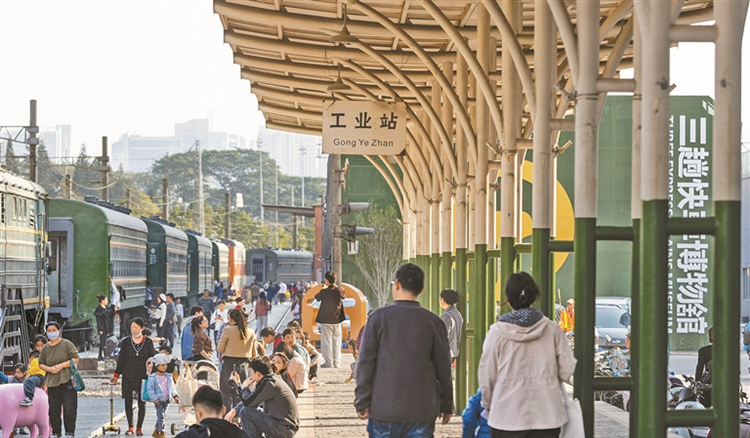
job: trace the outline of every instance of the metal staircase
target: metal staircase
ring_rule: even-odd
[[[22,293],[21,289],[11,290],[6,289],[5,285],[0,285],[0,358],[4,372],[7,364],[11,366],[16,363],[28,363],[29,350],[30,344]]]

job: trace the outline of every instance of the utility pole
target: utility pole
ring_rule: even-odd
[[[301,154],[300,163],[301,188],[301,206],[304,207],[305,205],[305,187],[304,164],[304,156],[306,153],[305,149],[302,145],[299,150]],[[306,218],[304,216],[302,219],[303,227],[305,224]],[[296,221],[295,224],[296,227]]]
[[[342,177],[341,158],[339,154],[331,154],[329,157],[329,165],[330,173],[329,173],[331,192],[331,202],[327,207],[330,213],[330,228],[328,231],[331,236],[331,246],[332,268],[341,283],[343,281],[342,256],[340,227],[341,221],[341,183]]]
[[[162,217],[165,221],[169,221],[169,216],[168,193],[168,179],[162,179]]]
[[[199,216],[198,221],[198,225],[199,231],[203,236],[205,233],[204,199],[203,184],[202,161],[202,152],[200,140],[196,140],[196,146],[198,157],[198,214]]]
[[[72,179],[71,174],[66,174],[65,177],[65,195],[67,199],[71,199],[72,197]]]
[[[278,226],[279,228],[278,215],[278,210],[275,213],[275,247],[279,249],[279,233]],[[278,206],[278,163],[275,166],[275,200],[274,204]]]
[[[264,212],[263,203],[264,203],[263,199],[264,195],[263,178],[263,158],[262,143],[262,139],[258,137],[257,143],[258,141],[258,148],[260,164],[260,203],[261,207],[260,208],[261,224],[264,225]]]
[[[230,193],[228,190],[225,194],[225,210],[226,208],[225,217],[225,239],[230,239],[230,226],[231,226],[230,222],[231,202],[231,198]]]
[[[29,146],[29,163],[30,167],[29,174],[29,178],[32,182],[37,183],[37,147],[39,143],[38,135],[39,131],[39,127],[37,125],[37,101],[33,98],[30,102],[30,121],[28,130],[29,136],[28,142]]]
[[[109,167],[108,144],[108,140],[106,136],[102,136],[102,155],[100,159],[100,163],[102,168],[102,191],[101,198],[105,201],[109,201],[108,194],[108,179]]]
[[[131,204],[132,206],[131,189],[127,189],[126,192],[126,206],[128,209],[132,209]]]
[[[298,248],[298,216],[294,215],[293,216],[293,241],[292,248],[294,249]]]

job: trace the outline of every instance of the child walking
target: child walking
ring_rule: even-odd
[[[156,371],[148,377],[147,386],[147,391],[151,402],[155,404],[157,419],[154,431],[152,435],[155,438],[166,438],[164,431],[164,417],[171,399],[174,398],[175,401],[179,401],[172,383],[172,377],[166,374],[167,367],[170,362],[170,358],[164,354],[158,354],[154,356],[153,365]]]

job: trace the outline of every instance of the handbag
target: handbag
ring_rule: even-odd
[[[176,389],[179,399],[179,407],[192,407],[192,398],[197,389],[197,383],[189,370],[190,366],[183,364],[183,369],[177,382]]]
[[[142,379],[140,394],[141,394],[141,401],[147,402],[151,402],[148,392],[147,388],[148,384],[148,379]]]
[[[71,359],[69,360],[70,368],[70,372],[71,374],[70,379],[71,385],[73,389],[79,392],[85,390],[85,383],[83,379],[78,371],[74,361]]]
[[[565,408],[568,419],[567,423],[561,427],[560,438],[584,438],[585,434],[582,411],[579,400],[574,399],[570,399],[565,388],[563,383],[560,383],[560,387],[564,400]]]

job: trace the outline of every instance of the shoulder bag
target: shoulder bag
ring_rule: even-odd
[[[72,388],[79,392],[85,390],[85,383],[83,379],[78,371],[74,361],[71,359],[69,360],[71,377],[70,380]]]
[[[579,400],[574,399],[570,399],[565,388],[563,383],[561,381],[560,387],[564,400],[565,407],[568,419],[567,423],[561,427],[560,438],[584,438],[585,436],[582,409]]]

